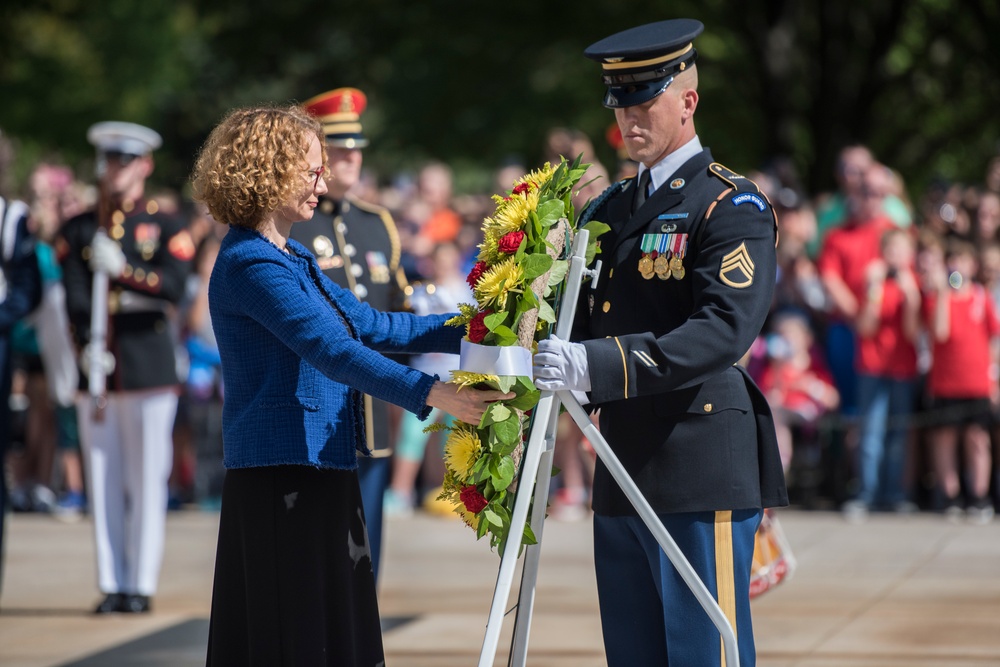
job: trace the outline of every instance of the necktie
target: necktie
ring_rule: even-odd
[[[635,193],[634,200],[633,213],[639,209],[646,200],[650,183],[651,176],[651,172],[649,169],[645,169],[638,179],[638,185]]]

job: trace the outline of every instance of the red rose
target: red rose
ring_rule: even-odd
[[[462,488],[460,494],[460,498],[466,509],[476,515],[488,505],[487,499],[480,493],[475,485],[469,485]]]
[[[530,184],[526,182],[518,185],[513,188],[512,194],[518,195],[527,194],[530,190]]]
[[[470,341],[477,344],[481,342],[490,331],[485,324],[484,319],[487,315],[492,314],[492,311],[487,310],[478,312],[470,322],[468,336]]]
[[[482,261],[478,261],[473,267],[467,277],[467,282],[473,290],[482,275],[487,269],[486,263]]]
[[[513,231],[515,232],[510,232],[499,239],[498,248],[501,253],[510,254],[516,253],[525,235],[523,231]]]

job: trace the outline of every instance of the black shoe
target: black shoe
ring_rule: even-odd
[[[93,613],[98,614],[116,613],[124,610],[126,596],[120,593],[110,593],[94,608]]]
[[[127,613],[146,613],[150,611],[150,600],[149,596],[135,594],[125,595],[120,611]]]

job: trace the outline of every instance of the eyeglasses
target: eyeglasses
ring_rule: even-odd
[[[313,189],[317,187],[320,179],[325,172],[325,167],[322,166],[314,170],[309,170],[306,172],[312,176],[311,180]]]

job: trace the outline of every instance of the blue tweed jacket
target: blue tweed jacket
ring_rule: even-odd
[[[395,403],[425,419],[430,410],[425,401],[435,378],[390,360],[378,352],[458,352],[464,328],[443,326],[448,315],[420,317],[407,313],[379,313],[324,276],[311,253],[299,243],[289,240],[287,255],[259,233],[232,225],[221,245],[209,286],[210,313],[221,356],[225,391],[223,418],[224,462],[228,469],[288,464],[347,469],[356,466],[355,448],[366,450],[361,392]]]

